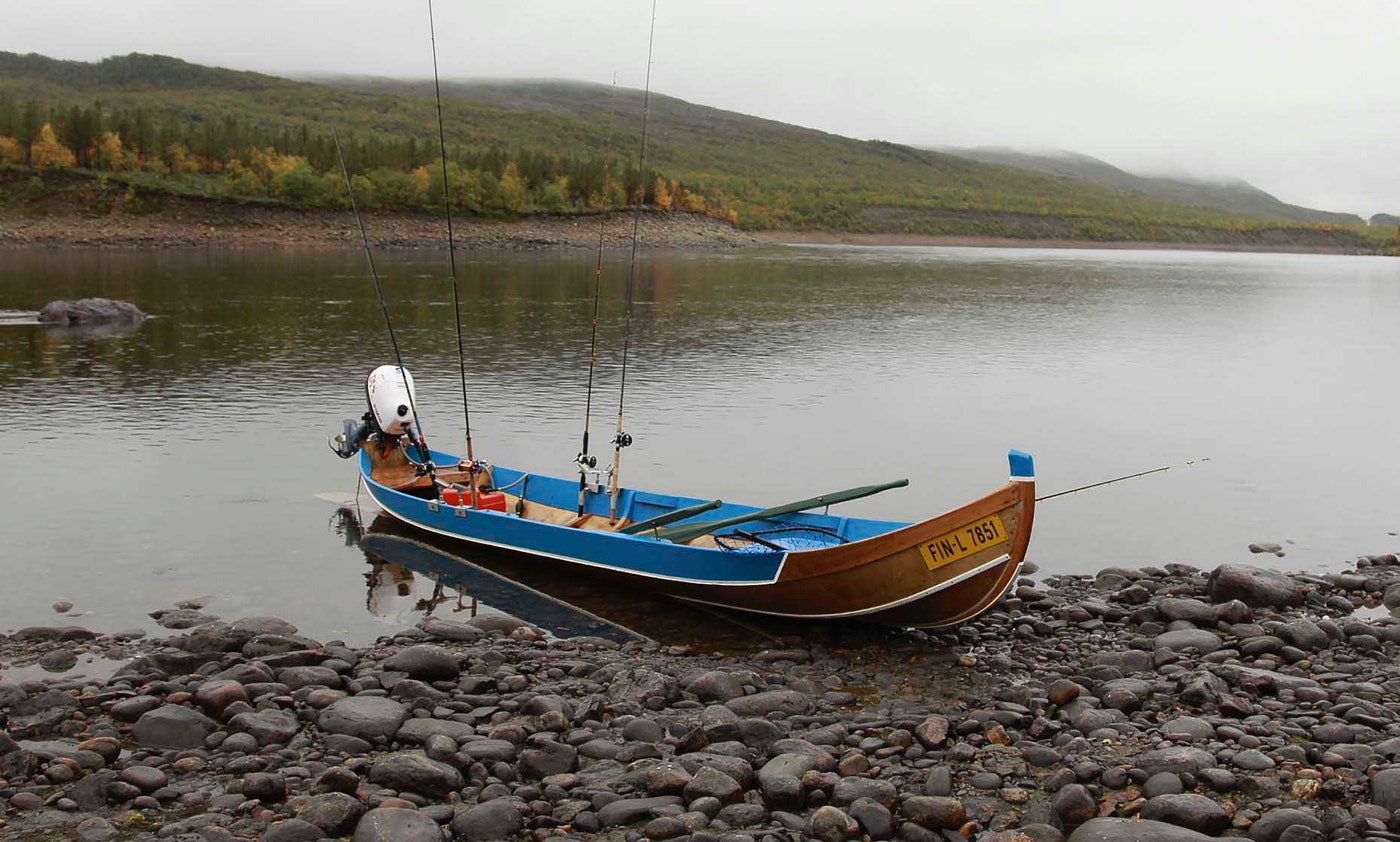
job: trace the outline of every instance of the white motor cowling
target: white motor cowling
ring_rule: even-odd
[[[390,435],[402,435],[414,422],[415,396],[412,374],[396,365],[383,365],[370,372],[367,379],[367,399],[376,424],[381,432]]]

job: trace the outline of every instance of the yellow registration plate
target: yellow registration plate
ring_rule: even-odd
[[[938,537],[918,546],[927,566],[931,570],[966,557],[989,546],[1006,541],[1007,535],[1004,525],[996,514]]]

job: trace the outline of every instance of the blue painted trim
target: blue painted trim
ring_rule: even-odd
[[[1010,475],[1012,480],[1033,480],[1035,476],[1033,459],[1032,455],[1023,451],[1012,449],[1008,455],[1010,466]]]

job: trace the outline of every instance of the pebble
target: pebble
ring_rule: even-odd
[[[1400,794],[1400,622],[1363,619],[1346,608],[1377,604],[1400,580],[1400,565],[1367,563],[1349,578],[1292,576],[1245,566],[1120,568],[1096,577],[1051,576],[970,623],[931,636],[833,628],[816,637],[786,639],[748,657],[696,655],[630,644],[620,647],[551,640],[518,623],[425,623],[363,648],[313,642],[276,617],[205,623],[169,640],[130,642],[134,659],[107,682],[0,683],[0,796],[9,807],[4,832],[22,835],[68,809],[83,815],[96,839],[127,808],[163,817],[171,831],[224,838],[480,839],[613,834],[617,839],[805,835],[813,838],[935,840],[950,832],[983,842],[1138,839],[1199,840],[1230,832],[1279,842],[1381,840]],[[0,657],[74,650],[94,638],[76,627],[0,638]]]

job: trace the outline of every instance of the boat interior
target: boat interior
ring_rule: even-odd
[[[761,508],[629,489],[620,490],[616,519],[609,517],[610,496],[605,491],[589,492],[584,514],[578,515],[578,481],[490,466],[475,473],[477,492],[498,491],[504,494],[504,513],[557,526],[668,538],[666,526],[649,527],[692,508],[709,510],[679,519],[680,524],[729,518],[760,512]],[[811,512],[795,512],[746,522],[742,526],[712,533],[672,540],[689,546],[758,552],[817,548],[865,539],[904,527],[908,523],[835,516]],[[440,496],[431,479],[398,446],[382,451],[368,442],[365,446],[373,467],[369,479],[391,490],[433,501]],[[463,492],[464,505],[470,506],[471,472],[464,470],[458,457],[433,451],[437,480]]]

